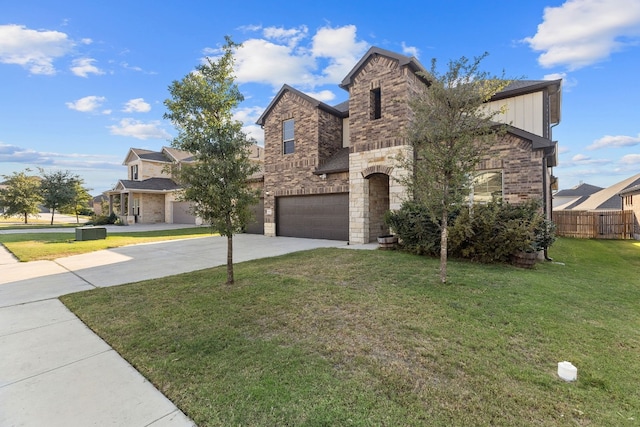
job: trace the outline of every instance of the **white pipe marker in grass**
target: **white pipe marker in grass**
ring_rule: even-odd
[[[563,361],[558,363],[558,374],[563,380],[568,381],[575,381],[577,378],[577,368],[571,363],[567,361]]]

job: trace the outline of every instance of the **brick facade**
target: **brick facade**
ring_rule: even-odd
[[[410,157],[412,153],[406,137],[406,130],[413,116],[407,100],[426,82],[418,72],[425,69],[414,59],[373,47],[359,62],[343,81],[341,87],[349,92],[348,113],[326,105],[285,85],[257,122],[263,126],[265,138],[265,173],[264,178],[265,210],[265,235],[277,235],[275,197],[332,193],[349,193],[349,242],[354,243],[367,243],[388,232],[383,220],[384,212],[399,208],[408,195],[402,179],[410,172],[401,167],[397,157]],[[550,134],[534,135],[526,131],[519,130],[509,133],[494,145],[480,164],[478,169],[501,171],[503,179],[503,198],[512,204],[533,198],[547,197],[548,207],[550,194],[545,187],[550,181],[549,167],[556,163],[551,160],[556,145],[550,141]],[[317,170],[344,146],[349,146],[348,170],[318,175]],[[290,154],[283,154],[282,122],[290,119],[295,119],[295,152]],[[527,85],[517,85],[508,96],[520,96]],[[546,90],[543,83],[537,82],[534,88]]]
[[[285,91],[270,111],[268,118],[263,125],[265,137],[265,151],[264,155],[265,165],[264,181],[265,235],[276,235],[275,223],[276,213],[275,198],[281,196],[306,195],[332,193],[345,193],[349,191],[348,173],[329,174],[325,178],[312,172],[342,147],[342,118],[316,107],[305,98],[292,91]],[[283,137],[282,122],[294,118],[294,153],[283,154]]]

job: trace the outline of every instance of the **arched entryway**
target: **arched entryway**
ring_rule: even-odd
[[[369,182],[368,206],[369,228],[369,241],[373,242],[377,241],[377,237],[389,234],[389,229],[384,220],[385,213],[390,209],[389,186],[389,175],[385,173],[375,172],[365,177]]]

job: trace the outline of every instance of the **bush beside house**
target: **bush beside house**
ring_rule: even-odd
[[[536,253],[549,247],[555,240],[554,226],[552,222],[545,219],[541,211],[539,201],[530,201],[519,204],[511,204],[498,199],[484,204],[477,204],[453,213],[449,220],[451,225],[448,248],[450,256],[485,263],[513,263],[513,255],[520,252]],[[420,255],[438,256],[440,249],[440,227],[421,206],[411,201],[406,201],[398,211],[389,211],[384,219],[398,237],[401,249]]]

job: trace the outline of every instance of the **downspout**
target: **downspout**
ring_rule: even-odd
[[[551,217],[553,210],[553,200],[551,196],[551,182],[547,183],[547,156],[544,156],[543,161],[543,186],[544,190],[543,199],[543,207],[546,217],[547,211],[547,195],[551,205],[549,210]],[[548,256],[548,248],[549,247],[545,246],[543,251],[545,260],[550,261],[554,260]],[[552,129],[559,124],[559,122],[550,126],[550,140],[552,140]],[[551,218],[547,218],[548,220],[552,220],[552,216]]]

